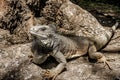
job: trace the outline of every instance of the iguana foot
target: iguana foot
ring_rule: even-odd
[[[58,74],[55,74],[57,73],[53,70],[46,69],[48,70],[43,70],[42,72],[42,76],[46,79],[50,79],[55,80],[55,79]]]
[[[111,59],[106,59],[106,57],[104,55],[102,58],[98,59],[98,62],[103,62],[105,67],[107,65],[110,70],[112,70],[112,69],[109,64],[108,61]]]

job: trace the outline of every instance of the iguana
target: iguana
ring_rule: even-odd
[[[69,59],[82,56],[88,54],[91,59],[95,59],[99,62],[103,62],[107,64],[109,68],[110,68],[107,61],[105,57],[102,53],[96,51],[98,50],[93,41],[92,41],[85,37],[81,36],[72,36],[66,37],[68,36],[63,36],[57,33],[56,30],[56,26],[50,25],[37,25],[39,26],[34,26],[30,28],[30,33],[34,38],[32,46],[32,49],[31,47],[33,54],[33,62],[37,64],[40,64],[44,62],[49,56],[53,56],[59,63],[55,69],[46,71],[45,70],[44,75],[46,75],[46,76],[55,78],[65,67],[67,62],[66,59]]]

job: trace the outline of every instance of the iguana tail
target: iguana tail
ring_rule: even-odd
[[[108,29],[107,34],[108,38],[106,39],[110,40],[113,36],[115,32],[115,31],[117,28],[119,24],[117,21],[112,27]]]
[[[113,41],[111,40],[113,37],[113,36],[112,34],[110,41],[109,39],[108,45],[102,50],[105,51],[114,51],[112,52],[120,51],[120,49],[119,42],[114,42],[115,39],[117,40],[119,37],[114,39]],[[117,21],[112,27],[112,32],[115,33],[115,31],[119,24]]]
[[[112,29],[114,32],[117,28],[119,24],[117,21],[112,27]]]
[[[113,37],[116,29],[117,29],[119,23],[117,22],[110,28],[106,28],[106,30],[104,31],[106,31],[104,35],[103,33],[100,37],[99,35],[99,38],[95,40],[97,44],[98,47],[96,48],[99,49],[106,47],[106,46],[110,41]],[[100,39],[100,40],[99,41],[99,39]]]
[[[116,29],[117,29],[117,28],[119,24],[117,21],[111,28],[109,28],[106,36],[107,40],[104,42],[107,42],[105,46],[104,47],[108,44],[113,37]]]

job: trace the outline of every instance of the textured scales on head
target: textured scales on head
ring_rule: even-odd
[[[30,28],[30,33],[34,36],[41,36],[41,37],[46,35],[47,38],[49,33],[52,33],[50,34],[55,33],[55,27],[54,26],[50,27],[46,25],[38,25],[40,26],[35,26]],[[44,32],[44,33],[43,34],[43,32]]]

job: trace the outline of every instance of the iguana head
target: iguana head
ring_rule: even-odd
[[[47,39],[53,37],[51,36],[55,34],[55,26],[51,25],[37,25],[39,26],[34,26],[30,28],[30,33],[33,37],[38,38],[41,40]]]
[[[55,33],[55,26],[47,25],[38,25],[40,26],[35,26],[31,27],[29,32],[30,32],[31,35],[35,38],[33,42],[32,51],[34,52],[33,61],[34,62],[40,64],[44,62],[47,58],[48,57],[49,57],[48,51],[49,53],[51,50],[51,46],[49,44],[51,41],[53,37],[52,35],[56,34]],[[43,47],[41,51],[40,46],[45,47],[44,49]],[[34,50],[38,49],[37,50],[37,51]],[[46,49],[47,48],[49,49]]]

